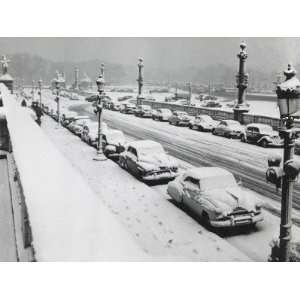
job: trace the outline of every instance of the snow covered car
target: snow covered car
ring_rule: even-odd
[[[191,120],[189,124],[189,128],[191,129],[195,129],[201,131],[212,131],[219,123],[219,122],[214,120],[208,115],[197,115],[194,120]]]
[[[232,120],[223,120],[212,130],[212,134],[217,135],[223,136],[229,138],[240,138],[242,133],[244,132],[244,128],[238,121]]]
[[[238,185],[233,175],[228,171],[224,169],[215,167],[200,167],[190,169],[168,184],[167,193],[178,203],[185,206],[203,220],[203,222],[212,227],[234,227],[255,224],[263,220],[263,215],[261,209],[262,204],[260,200],[253,197],[256,197],[243,189]]]
[[[149,140],[140,140],[128,144],[125,151],[120,154],[119,161],[119,165],[140,179],[144,181],[172,180],[178,175],[178,165],[177,161],[165,153],[164,149],[159,143]]]
[[[80,133],[81,140],[85,142],[94,147],[97,147],[98,137],[98,122],[86,122],[82,127],[82,129]],[[104,122],[102,122],[102,134],[108,130],[108,127],[106,123]]]
[[[89,117],[85,118],[76,119],[67,126],[67,127],[70,131],[76,135],[80,136],[84,125],[92,121],[88,118]]]
[[[152,110],[151,106],[147,105],[138,105],[135,110],[134,112],[135,116],[140,117],[142,117],[147,118],[147,117],[151,118],[152,116]]]
[[[120,112],[126,114],[134,114],[136,107],[136,105],[132,103],[128,103],[130,102],[122,104],[120,108]]]
[[[188,126],[190,121],[190,117],[186,112],[180,111],[174,111],[172,115],[168,120],[170,125],[183,126]]]
[[[121,104],[117,102],[111,102],[110,107],[109,109],[113,111],[120,111],[121,109]]]
[[[164,121],[168,121],[169,119],[172,115],[172,114],[171,110],[163,108],[161,109],[157,109],[157,113],[153,116],[151,117],[155,120]]]
[[[111,159],[115,161],[119,159],[119,154],[125,151],[125,137],[122,131],[120,130],[115,130],[111,129],[109,130],[104,130],[102,141],[103,151],[106,156]]]
[[[242,133],[241,137],[241,141],[244,142],[254,143],[263,147],[273,146],[274,147],[283,147],[283,139],[280,137],[278,132],[274,131],[272,127],[265,124],[253,123],[247,125],[244,133]]]
[[[61,119],[61,123],[64,127],[68,126],[71,122],[75,120],[76,117],[78,117],[78,114],[75,112],[69,111],[71,112],[64,112],[62,115]]]

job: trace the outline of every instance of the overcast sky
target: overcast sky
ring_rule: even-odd
[[[138,57],[143,57],[147,65],[154,67],[180,68],[188,65],[197,67],[217,63],[222,63],[228,65],[238,64],[236,56],[239,50],[239,42],[244,38],[0,38],[0,54],[9,54],[21,52],[26,52],[39,55],[54,61],[78,61],[94,59],[96,58],[108,62],[120,63],[128,65],[132,65],[136,63]],[[264,68],[271,70],[281,70],[289,61],[295,64],[300,62],[300,38],[245,38],[247,45],[247,50],[249,54],[248,63],[249,67]]]

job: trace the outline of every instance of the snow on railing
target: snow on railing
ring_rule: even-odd
[[[32,245],[35,251],[35,257],[37,261],[84,261],[107,260],[143,260],[147,259],[146,255],[129,234],[106,208],[90,188],[83,178],[62,155],[25,110],[29,110],[20,106],[4,85],[0,84],[13,151],[22,184],[32,232]]]

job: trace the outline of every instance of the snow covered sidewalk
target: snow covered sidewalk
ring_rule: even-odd
[[[151,188],[137,180],[110,160],[103,162],[94,162],[95,150],[84,143],[78,138],[63,128],[56,129],[56,123],[46,115],[43,119],[42,128],[59,150],[82,175],[99,198],[128,230],[136,241],[147,254],[155,260],[208,261],[249,261],[250,259],[221,238],[205,229],[181,210],[176,207]],[[109,223],[106,228],[109,232]]]

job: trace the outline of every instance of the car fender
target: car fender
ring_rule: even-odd
[[[268,136],[265,136],[261,137],[258,141],[257,139],[257,144],[260,144],[263,140],[267,140],[265,141],[270,142],[270,137]]]
[[[168,183],[167,192],[170,197],[178,203],[182,203],[183,196],[183,192],[182,187],[178,180],[175,179],[175,180]]]

